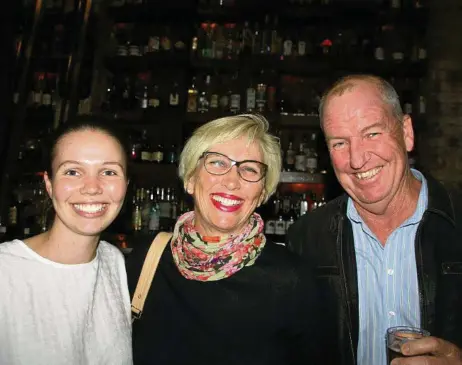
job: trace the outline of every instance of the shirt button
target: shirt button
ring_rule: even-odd
[[[392,275],[394,274],[394,270],[392,269],[388,269],[387,272],[387,274],[391,276]]]
[[[390,311],[388,312],[389,316],[394,316],[397,314],[393,311]]]

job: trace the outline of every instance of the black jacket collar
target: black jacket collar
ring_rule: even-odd
[[[446,219],[453,225],[455,226],[455,214],[454,210],[453,203],[449,194],[445,187],[431,176],[427,174],[423,175],[427,181],[428,191],[428,206],[426,212],[437,214]],[[344,194],[337,198],[337,203],[340,209],[339,210],[344,217],[346,216],[348,198],[348,194]],[[335,217],[337,222],[338,217]],[[337,226],[336,224],[333,226]]]

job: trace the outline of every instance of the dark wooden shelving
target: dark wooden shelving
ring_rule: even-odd
[[[151,0],[140,5],[126,5],[119,7],[109,7],[108,14],[115,22],[150,22],[155,21],[158,23],[171,23],[184,22],[185,17],[194,15],[196,8],[196,0],[181,0],[169,1]]]
[[[154,70],[160,67],[172,69],[183,67],[188,67],[189,61],[188,51],[184,50],[185,51],[159,52],[146,54],[142,56],[114,56],[106,57],[105,62],[107,69],[114,73],[127,72],[133,71],[140,72]]]
[[[281,6],[280,2],[272,1],[248,0],[236,6],[230,7],[198,8],[196,18],[199,20],[205,21],[210,20],[220,22],[233,22],[242,21],[242,19],[253,20],[263,18],[265,14],[278,15],[280,23],[286,23],[310,20],[310,24],[321,24],[327,21],[337,25],[356,24],[360,20],[361,24],[372,25],[382,22],[392,22],[402,24],[424,24],[428,16],[428,9],[424,8],[414,8],[392,9],[379,5],[371,1],[362,1],[339,3],[324,5],[315,4],[308,6],[299,6],[293,5]]]
[[[154,186],[168,187],[180,182],[178,175],[178,169],[177,165],[173,164],[140,163],[136,162],[130,164],[129,168],[130,174],[135,185],[144,186]]]
[[[273,70],[278,73],[289,74],[301,76],[326,77],[331,77],[338,74],[357,72],[366,73],[368,72],[383,76],[402,76],[419,78],[425,76],[426,68],[426,62],[413,62],[406,60],[400,62],[386,61],[380,61],[376,60],[371,57],[350,57],[339,55],[327,54],[323,56],[285,57],[261,56],[245,57],[235,60],[223,60],[200,58],[195,58],[191,60],[192,67],[198,70],[205,70],[212,69],[220,71],[240,71],[244,69],[249,69],[255,72],[259,72],[263,69],[268,70]]]

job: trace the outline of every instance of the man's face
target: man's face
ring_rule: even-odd
[[[323,126],[333,167],[339,182],[352,199],[364,209],[377,208],[381,209],[387,207],[395,196],[403,181],[407,167],[407,152],[413,149],[414,138],[411,120],[409,116],[405,116],[403,122],[399,121],[394,117],[390,106],[384,103],[378,89],[373,85],[365,82],[357,81],[353,87],[339,96],[330,96],[325,106]]]

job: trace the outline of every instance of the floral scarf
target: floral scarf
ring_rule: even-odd
[[[266,239],[263,233],[264,224],[262,219],[256,212],[250,217],[249,222],[241,233],[237,236],[215,237],[201,237],[195,228],[194,223],[195,212],[191,211],[180,216],[175,226],[171,242],[171,247],[174,260],[181,274],[188,279],[202,281],[216,281],[229,277],[244,267],[253,265],[263,249],[266,243]]]

